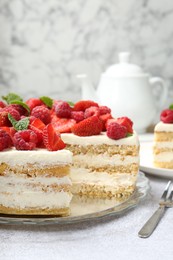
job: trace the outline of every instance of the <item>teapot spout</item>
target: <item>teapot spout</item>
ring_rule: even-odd
[[[97,99],[96,92],[89,79],[88,80],[88,76],[85,74],[79,74],[81,75],[77,75],[77,77],[81,82],[81,88],[82,100],[92,100],[97,102]]]

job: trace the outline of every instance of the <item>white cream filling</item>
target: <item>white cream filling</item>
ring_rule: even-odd
[[[138,175],[131,175],[127,173],[111,174],[109,174],[105,172],[89,172],[89,170],[84,168],[75,168],[75,167],[71,169],[71,173],[70,175],[73,183],[76,184],[80,184],[82,183],[87,184],[91,184],[109,186],[113,186],[117,188],[117,187],[122,186],[129,186],[134,184],[136,180],[137,176]]]
[[[126,138],[123,138],[118,140],[114,140],[110,138],[108,138],[105,132],[103,132],[99,135],[87,136],[82,137],[72,134],[61,134],[61,137],[63,141],[67,144],[76,145],[80,145],[84,146],[91,145],[100,145],[104,144],[111,145],[137,145],[138,147],[139,143],[138,138],[136,133],[134,131],[133,135]]]
[[[117,165],[126,165],[134,163],[139,163],[139,156],[128,156],[114,155],[110,157],[110,156],[105,154],[93,155],[82,155],[78,154],[80,155],[75,155],[73,156],[73,160],[74,164],[77,163],[79,163],[89,167],[100,167],[108,165],[112,166]]]
[[[32,177],[28,178],[24,175],[17,175],[10,173],[11,174],[7,174],[4,176],[0,176],[0,192],[8,192],[17,194],[18,193],[23,193],[28,192],[26,193],[34,192],[40,190],[42,190],[42,185],[45,187],[55,184],[58,185],[71,185],[71,181],[69,177],[65,176],[60,178],[56,177],[50,177],[52,178],[40,176],[36,177]],[[48,190],[50,191],[53,189],[50,187],[48,187]]]
[[[43,193],[38,192],[15,193],[15,192],[8,194],[4,194],[0,192],[0,205],[2,205],[8,207],[14,207],[23,209],[32,208],[36,207],[44,209],[45,208],[60,208],[69,207],[70,202],[72,197],[72,195],[67,193],[68,192],[57,192],[47,193],[41,192]]]
[[[14,149],[9,149],[11,150],[7,150],[0,152],[0,163],[6,163],[12,166],[20,165],[24,165],[28,163],[31,164],[36,164],[41,166],[50,165],[54,165],[71,163],[72,161],[72,154],[71,152],[67,150],[51,151],[51,152],[45,149],[40,149],[29,151],[18,150]]]
[[[168,162],[173,161],[173,153],[171,152],[163,152],[158,154],[156,154],[158,155],[154,154],[154,160],[160,162]]]
[[[155,127],[154,131],[157,132],[173,132],[173,124],[168,124],[161,122],[159,122]]]

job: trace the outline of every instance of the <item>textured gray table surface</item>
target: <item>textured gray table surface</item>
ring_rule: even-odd
[[[48,226],[32,226],[24,225],[20,226],[8,225],[0,225],[0,259],[6,260],[7,259],[19,260],[32,259],[95,259],[131,259],[129,260],[138,259],[172,259],[173,255],[173,209],[168,209],[164,217],[155,231],[152,236],[146,239],[142,239],[137,236],[138,232],[141,227],[154,211],[157,207],[158,200],[168,180],[155,178],[148,175],[150,181],[151,189],[147,197],[135,208],[118,217],[108,217],[98,221],[92,221],[78,224],[58,226],[54,225]]]

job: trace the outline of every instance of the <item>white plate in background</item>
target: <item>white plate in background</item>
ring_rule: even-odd
[[[173,178],[173,169],[166,169],[155,167],[153,164],[153,157],[152,150],[153,142],[141,142],[140,145],[140,170],[157,177],[172,178]]]

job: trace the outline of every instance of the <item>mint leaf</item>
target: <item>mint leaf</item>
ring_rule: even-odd
[[[8,118],[12,124],[14,128],[16,131],[23,130],[27,129],[29,124],[29,118],[27,117],[22,119],[18,121],[15,120],[13,116],[9,113],[8,114]]]
[[[40,96],[40,100],[44,101],[43,102],[47,107],[52,108],[53,103],[53,99],[50,98],[46,96],[42,96],[41,98]]]
[[[74,103],[70,101],[67,101],[67,103],[71,106],[69,107],[74,107]]]
[[[170,110],[173,110],[173,105],[172,103],[169,107]]]
[[[10,102],[12,103],[10,104],[16,104],[20,105],[25,108],[28,112],[28,114],[30,114],[30,110],[29,106],[25,103],[19,100],[15,100]]]
[[[6,96],[2,96],[3,101],[4,99],[8,104],[12,104],[10,103],[14,101],[14,100],[23,101],[23,99],[18,95],[14,93],[10,93]]]

